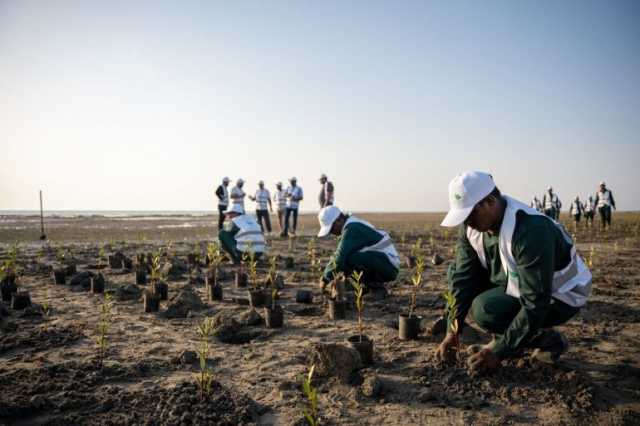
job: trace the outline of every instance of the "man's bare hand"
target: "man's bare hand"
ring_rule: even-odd
[[[494,355],[490,348],[486,347],[479,352],[472,355],[467,361],[469,368],[472,373],[487,372],[493,371],[498,368],[500,362],[499,358]]]
[[[441,343],[436,350],[436,359],[443,362],[447,362],[451,360],[453,356],[453,349],[455,345],[456,336],[452,333],[447,333],[447,334]]]

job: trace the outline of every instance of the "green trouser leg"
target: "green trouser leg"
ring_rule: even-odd
[[[237,243],[233,234],[233,233],[223,230],[219,232],[218,237],[221,244],[221,248],[230,256],[232,260],[236,263],[240,261],[240,256],[237,250]]]
[[[476,298],[480,294],[495,287],[495,285],[489,281],[488,274],[485,269],[485,276],[479,279],[470,290],[472,291],[472,297],[464,297],[465,301],[458,300],[456,303],[457,305],[458,316],[464,318],[471,307],[472,300]],[[455,264],[451,264],[447,271],[448,290],[454,294],[454,289],[450,286],[453,281],[453,276],[455,269]],[[451,324],[448,315],[448,307],[445,305],[443,317],[447,322],[447,330],[450,330]],[[460,320],[459,329],[462,330],[466,324],[464,320]],[[465,302],[467,298],[469,301]]]
[[[474,299],[471,309],[471,313],[476,323],[487,332],[500,335],[504,333],[520,310],[522,309],[522,305],[517,298],[507,295],[503,287],[496,287],[489,290],[484,291]],[[557,300],[554,300],[549,309],[542,325],[542,328],[547,328],[563,324],[573,317],[580,310]]]
[[[366,286],[372,287],[376,284],[380,284],[392,281],[398,276],[398,269],[393,266],[386,255],[379,252],[370,251],[368,252],[357,252],[348,257],[347,263],[348,270],[344,273],[348,278],[353,271],[363,272],[362,281]]]

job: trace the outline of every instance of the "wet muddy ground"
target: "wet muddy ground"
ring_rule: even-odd
[[[301,376],[307,372],[317,344],[343,343],[358,331],[355,312],[348,310],[346,320],[330,321],[307,255],[307,245],[315,228],[314,218],[303,216],[294,248],[287,240],[269,236],[269,255],[278,255],[278,271],[285,280],[279,303],[284,309],[284,328],[267,329],[261,319],[249,314],[246,290],[234,288],[234,266],[222,265],[223,302],[209,302],[202,281],[206,270],[203,266],[199,274],[176,266],[175,277],[168,280],[170,300],[162,302],[158,313],[144,313],[140,294],[148,285],[135,286],[135,272],[105,267],[106,259],[99,260],[101,250],[107,255],[120,251],[135,261],[136,254],[164,248],[167,260],[184,267],[189,252],[204,251],[206,243],[215,238],[211,217],[126,218],[61,218],[48,220],[48,243],[35,242],[40,232],[29,218],[3,217],[0,221],[0,258],[5,258],[11,242],[18,241],[19,287],[29,292],[34,306],[25,310],[12,310],[6,303],[0,315],[0,424],[303,424],[302,413],[306,403],[301,387]],[[421,252],[429,261],[436,252],[445,260],[438,266],[429,262],[418,298],[417,314],[423,317],[423,333],[415,342],[398,339],[397,316],[409,310],[411,270],[404,265],[400,277],[389,286],[390,296],[384,301],[365,300],[365,332],[374,342],[374,364],[345,375],[318,374],[314,382],[319,392],[319,412],[322,424],[640,424],[640,402],[640,215],[623,213],[614,216],[614,228],[606,233],[581,228],[574,232],[581,255],[593,263],[594,289],[590,302],[572,321],[560,328],[572,346],[559,362],[550,365],[529,356],[505,362],[494,375],[469,377],[462,358],[459,364],[445,367],[436,362],[433,355],[441,336],[428,334],[427,328],[443,313],[442,293],[446,288],[445,273],[454,256],[454,233],[438,227],[439,214],[384,214],[363,216],[378,226],[391,231],[404,260],[419,237],[423,242]],[[106,280],[106,292],[114,297],[105,362],[100,366],[96,341],[104,295],[90,293],[85,281],[56,286],[51,271],[62,252],[74,259],[78,272],[102,273]],[[201,369],[195,352],[198,340],[196,328],[206,317],[215,317],[221,323],[232,322],[231,333],[239,337],[235,343],[224,343],[213,337],[207,363],[215,374],[211,397],[201,400],[194,377]],[[464,334],[463,346],[486,341],[490,338],[471,325]],[[330,239],[317,242],[319,258],[325,263],[337,243]],[[313,304],[296,303],[296,291],[308,289],[314,293]],[[286,268],[284,257],[294,256],[294,268]],[[268,265],[263,261],[258,268],[262,280]],[[179,295],[196,294],[200,301],[193,300]]]

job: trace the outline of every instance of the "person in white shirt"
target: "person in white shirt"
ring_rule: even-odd
[[[245,212],[244,203],[244,199],[246,195],[242,188],[244,184],[244,180],[240,178],[237,180],[236,185],[231,189],[230,196],[232,204],[240,207],[243,213]]]
[[[218,231],[222,230],[225,218],[225,212],[228,206],[229,200],[229,196],[228,187],[230,180],[228,177],[224,177],[221,185],[219,185],[215,192],[218,199],[218,210],[219,214],[218,221]]]
[[[595,194],[594,203],[597,209],[601,219],[601,226],[604,230],[608,224],[609,230],[611,227],[611,212],[613,207],[614,211],[616,208],[615,201],[611,190],[607,189],[605,182],[600,182],[599,189]]]
[[[224,212],[229,220],[225,225],[225,229],[219,232],[218,237],[221,247],[236,265],[240,263],[245,253],[253,253],[257,259],[262,256],[266,250],[266,242],[263,233],[255,219],[251,216],[244,213],[237,204],[233,204]]]
[[[290,216],[293,216],[292,234],[295,235],[297,225],[299,202],[303,200],[303,191],[301,187],[297,185],[297,180],[295,176],[290,179],[290,185],[286,191],[287,204],[285,220],[285,227],[282,233],[282,236],[287,236],[290,228],[289,223]]]
[[[553,188],[549,187],[547,193],[543,196],[542,205],[545,215],[555,220],[556,220],[559,215],[559,211],[558,210],[561,206],[558,196],[553,192]]]
[[[276,204],[278,220],[281,234],[285,233],[284,232],[284,222],[286,210],[286,191],[282,187],[282,183],[278,182],[276,185],[276,190],[274,194],[274,201]]]
[[[584,207],[578,196],[576,196],[572,203],[570,207],[570,215],[573,217],[575,226],[580,222],[581,217],[584,210]]]
[[[594,203],[593,196],[589,195],[585,204],[584,205],[584,216],[587,227],[591,227],[593,223],[594,211],[595,206]]]
[[[532,202],[530,203],[530,207],[533,208],[539,212],[541,212],[543,211],[541,203],[539,199],[534,195]]]
[[[332,182],[328,180],[327,175],[322,173],[319,180],[321,184],[321,189],[318,200],[319,200],[319,204],[321,209],[328,206],[334,205],[334,186]]]
[[[270,233],[272,229],[270,221],[269,210],[273,213],[272,205],[269,191],[264,188],[264,183],[262,180],[258,182],[259,187],[256,191],[254,196],[248,196],[252,201],[256,202],[256,219],[262,230],[264,232],[265,228]],[[263,225],[263,219],[265,224]]]

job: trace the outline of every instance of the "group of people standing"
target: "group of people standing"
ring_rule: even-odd
[[[258,187],[253,195],[247,195],[243,188],[245,183],[243,179],[238,179],[235,185],[229,191],[230,178],[224,177],[221,184],[216,188],[215,195],[218,201],[218,225],[219,237],[223,249],[229,253],[234,261],[239,261],[238,246],[243,247],[251,243],[254,252],[261,253],[256,247],[264,247],[264,232],[271,233],[272,229],[270,215],[274,213],[274,203],[277,214],[281,237],[296,235],[300,203],[304,198],[304,193],[295,176],[289,179],[289,186],[284,190],[282,182],[277,182],[273,197],[261,179],[258,183]],[[332,205],[334,201],[334,185],[324,173],[320,177],[321,190],[318,199],[321,208]],[[247,197],[256,204],[255,218],[246,214],[245,201]],[[230,220],[225,225],[225,218]]]
[[[580,222],[583,215],[588,226],[592,226],[595,211],[598,211],[601,221],[601,225],[603,229],[611,226],[611,217],[612,209],[616,209],[614,197],[611,190],[607,188],[605,182],[601,182],[595,196],[589,195],[584,203],[581,201],[579,196],[576,196],[570,205],[569,212],[576,224]],[[559,218],[562,204],[558,196],[554,191],[550,186],[540,202],[536,195],[529,206],[557,221]]]

